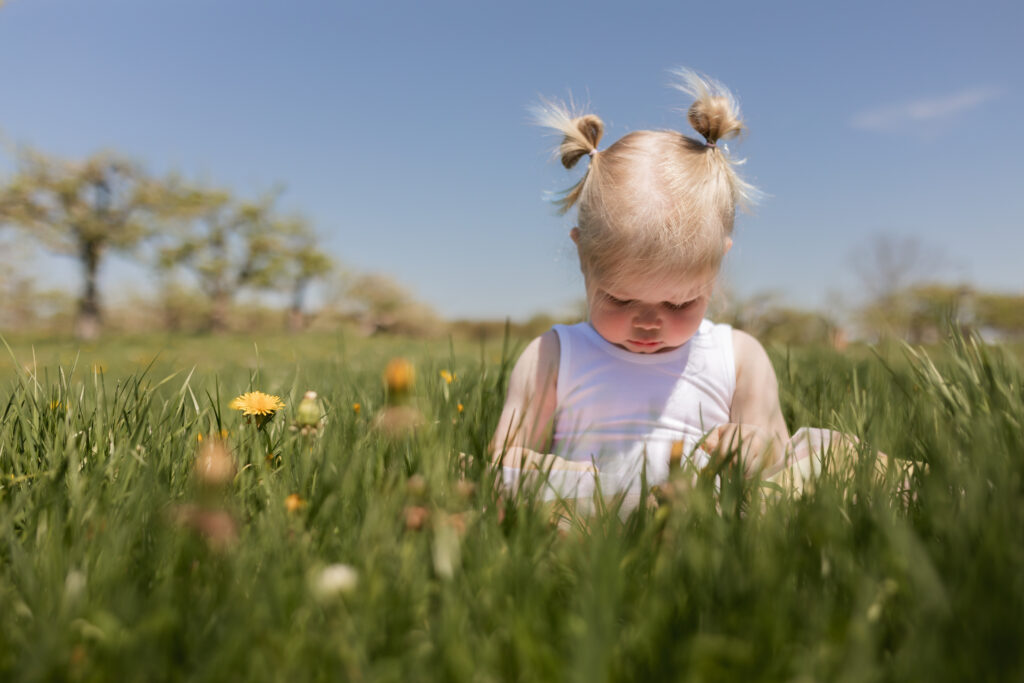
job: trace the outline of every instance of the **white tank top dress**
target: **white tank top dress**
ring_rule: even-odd
[[[598,483],[603,496],[625,493],[622,515],[638,504],[644,477],[649,487],[667,480],[673,445],[681,441],[683,458],[698,469],[706,465],[710,457],[696,446],[712,428],[730,421],[730,408],[737,381],[731,326],[703,321],[694,337],[678,349],[656,354],[638,354],[621,349],[602,338],[589,323],[553,326],[561,344],[556,394],[557,403],[551,452],[567,460],[593,462],[599,473],[598,482],[591,473],[554,469],[546,473],[526,472],[505,465],[502,476],[505,486],[513,490],[524,483],[538,485],[541,499],[578,499],[577,510],[590,510],[584,503],[593,498]],[[793,483],[799,487],[820,473],[823,454],[835,451],[849,455],[858,439],[832,430],[805,427],[798,430],[786,445],[787,458],[761,474],[770,481]]]
[[[707,463],[707,455],[696,447],[701,438],[714,427],[728,422],[736,378],[731,326],[703,321],[694,337],[678,349],[656,354],[631,353],[603,339],[589,323],[553,326],[560,343],[557,397],[552,452],[569,460],[594,462],[600,474],[603,491],[611,484],[616,490],[639,487],[643,473],[649,486],[667,480],[672,445],[682,441],[682,455],[699,468]]]

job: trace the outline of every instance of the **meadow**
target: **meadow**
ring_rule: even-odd
[[[613,500],[585,519],[541,501],[528,489],[515,498],[500,494],[485,456],[520,342],[424,342],[401,338],[365,340],[343,334],[261,338],[158,337],[119,339],[81,348],[68,342],[11,339],[0,368],[0,677],[18,681],[288,680],[774,680],[1021,680],[1024,676],[1024,392],[1018,356],[958,335],[929,350],[893,345],[841,354],[826,348],[771,349],[788,425],[832,427],[862,437],[858,460],[832,463],[801,495],[746,479],[725,463],[718,488],[708,476],[685,480],[681,493],[620,517]],[[228,405],[237,395],[256,390],[279,396],[286,405],[260,428]],[[417,373],[410,397],[391,407],[382,374],[390,358],[408,357]],[[315,390],[325,420],[304,431],[296,423],[303,394]],[[881,476],[874,467],[876,448],[891,456],[892,466]]]

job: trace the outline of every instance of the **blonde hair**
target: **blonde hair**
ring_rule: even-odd
[[[564,167],[571,170],[585,154],[591,158],[584,176],[555,201],[563,214],[576,205],[578,212],[578,245],[583,273],[610,283],[639,272],[656,276],[717,270],[732,232],[736,206],[744,207],[756,200],[758,191],[740,178],[734,167],[744,162],[732,160],[717,142],[737,136],[744,128],[736,100],[723,85],[688,69],[677,69],[673,86],[695,98],[686,115],[691,125],[706,140],[702,142],[672,130],[631,132],[604,150],[597,149],[605,128],[600,118],[592,114],[576,115],[563,103],[544,101],[535,111],[537,122],[564,136],[557,152]]]

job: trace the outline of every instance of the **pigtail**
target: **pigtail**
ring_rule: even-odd
[[[695,130],[706,140],[709,147],[714,146],[718,140],[733,138],[740,134],[744,129],[740,116],[739,105],[729,90],[722,84],[687,68],[678,68],[672,72],[677,80],[671,85],[696,99],[687,112],[688,120]]]
[[[712,165],[718,167],[725,175],[731,190],[733,203],[745,209],[758,201],[762,195],[754,186],[744,181],[737,173],[735,167],[744,164],[745,160],[731,160],[724,150],[717,145],[718,141],[735,138],[745,131],[738,102],[729,90],[719,82],[685,67],[671,71],[675,79],[671,86],[693,97],[694,101],[686,112],[689,123],[706,140],[701,151],[711,157]],[[701,144],[692,140],[693,148]]]
[[[572,169],[582,157],[588,154],[591,158],[590,166],[585,174],[575,185],[564,192],[555,202],[561,213],[565,213],[575,205],[579,199],[593,166],[597,160],[598,144],[604,132],[604,125],[601,119],[595,115],[590,114],[574,116],[563,103],[546,100],[542,100],[541,104],[533,108],[534,121],[539,125],[552,129],[563,136],[556,153],[565,169]]]

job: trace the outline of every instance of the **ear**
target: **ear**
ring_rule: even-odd
[[[729,252],[733,245],[733,240],[730,236],[725,238],[723,256]]]
[[[570,232],[570,237],[576,246],[580,269],[586,279],[587,272],[584,266],[584,261],[580,245],[580,231],[578,227],[573,227]]]

